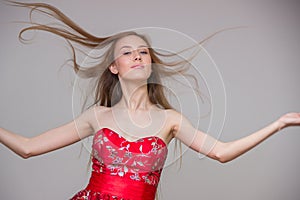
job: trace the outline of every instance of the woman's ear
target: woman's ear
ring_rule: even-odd
[[[111,73],[116,74],[118,74],[118,71],[116,66],[114,62],[113,64],[110,65],[109,68],[111,72]]]

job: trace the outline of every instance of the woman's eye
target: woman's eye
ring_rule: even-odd
[[[148,54],[148,51],[142,51],[139,53],[144,54]]]
[[[130,55],[132,53],[129,51],[127,51],[122,54],[124,55]]]

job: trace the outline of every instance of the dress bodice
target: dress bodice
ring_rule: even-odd
[[[153,136],[149,136],[133,141],[129,141],[114,131],[108,128],[103,128],[95,133],[93,140],[93,145],[92,160],[93,164],[92,169],[92,174],[88,185],[85,190],[80,191],[71,200],[81,200],[85,199],[92,200],[154,200],[156,191],[160,178],[161,173],[167,156],[168,150],[167,145],[161,137]]]
[[[120,176],[120,177],[127,176],[134,180],[143,181],[149,184],[157,185],[168,151],[167,146],[163,140],[156,136],[151,136],[142,138],[135,141],[129,141],[111,129],[103,128],[96,133],[93,140],[93,170],[103,173]]]

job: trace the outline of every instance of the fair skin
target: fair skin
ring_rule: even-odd
[[[289,126],[300,126],[300,113],[287,113],[264,128],[253,133],[246,137],[230,142],[225,143],[213,138],[204,132],[193,127],[189,121],[181,114],[173,110],[163,110],[159,108],[151,103],[147,94],[147,80],[151,73],[151,59],[147,45],[142,39],[136,36],[126,36],[117,42],[115,48],[115,61],[109,68],[112,73],[118,75],[123,93],[123,96],[119,102],[112,107],[94,106],[83,113],[74,120],[64,125],[47,131],[33,138],[27,138],[4,129],[0,127],[0,142],[22,157],[27,158],[49,152],[75,143],[86,137],[90,136],[102,128],[106,127],[111,129],[130,141],[140,138],[154,135],[161,138],[167,145],[173,138],[177,138],[192,149],[222,163],[230,161],[245,153],[278,131]]]

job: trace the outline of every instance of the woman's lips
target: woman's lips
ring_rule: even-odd
[[[141,69],[145,67],[142,65],[134,65],[130,68],[136,68],[134,69],[139,68]]]

